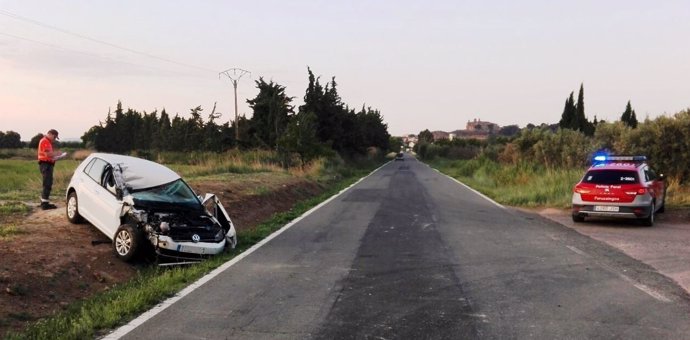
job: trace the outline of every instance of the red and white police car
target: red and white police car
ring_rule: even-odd
[[[666,186],[663,174],[658,174],[647,164],[645,156],[620,156],[598,155],[594,157],[593,164],[587,171],[582,179],[574,186],[572,200],[572,218],[574,222],[583,222],[586,217],[609,217],[641,220],[644,225],[653,226],[655,214],[664,211],[666,192]]]

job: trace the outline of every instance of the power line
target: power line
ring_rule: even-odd
[[[83,39],[132,53],[163,61],[181,66],[202,70],[215,73],[218,71],[202,67],[179,62],[147,53],[110,43],[105,41],[69,31],[58,27],[47,24],[31,19],[14,14],[5,10],[0,9],[0,14],[14,19],[24,21],[39,26]]]
[[[154,71],[163,72],[169,72],[182,74],[186,76],[192,76],[189,74],[183,73],[176,71],[164,70],[144,65],[129,62],[120,60],[106,56],[100,55],[93,53],[72,49],[61,46],[40,41],[24,37],[2,32],[0,32],[0,35],[2,35],[16,39],[30,42],[46,46],[55,49],[97,58],[110,60],[114,62],[132,66],[146,68]],[[206,78],[197,75],[193,77]]]

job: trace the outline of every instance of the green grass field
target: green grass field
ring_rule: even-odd
[[[178,153],[166,152],[148,156],[156,161],[169,167],[188,180],[192,180],[206,176],[227,174],[286,173],[297,176],[308,175],[310,171],[320,173],[323,167],[323,161],[315,161],[309,169],[296,168],[284,169],[280,166],[278,155],[274,152],[261,150],[241,152],[232,150],[226,153]],[[13,156],[0,158],[0,201],[39,201],[41,189],[41,176],[33,150],[22,149],[14,150],[10,154],[8,150],[0,150],[0,154]],[[51,196],[51,200],[62,200],[68,183],[75,169],[81,161],[70,159],[66,159],[57,162],[54,172],[54,182]],[[80,158],[84,158],[88,154],[83,151],[76,151]]]
[[[33,160],[11,159],[0,159],[0,200],[8,200],[23,201],[34,200],[38,203],[41,190],[41,176],[37,162]],[[62,196],[69,180],[79,162],[72,160],[63,160],[56,163],[54,174],[54,180],[53,189],[51,195],[55,199]]]

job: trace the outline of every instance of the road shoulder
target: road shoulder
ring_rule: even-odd
[[[578,223],[573,222],[570,216],[569,210],[549,208],[529,209],[520,209],[518,210],[534,213],[576,231],[581,234],[607,244],[621,251],[627,255],[653,268],[661,274],[673,280],[688,293],[690,293],[690,242],[690,223],[686,222],[680,211],[670,211],[659,215],[654,227],[646,227],[632,221],[595,220]]]

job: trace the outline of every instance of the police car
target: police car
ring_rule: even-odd
[[[588,217],[606,217],[630,219],[639,219],[644,225],[653,226],[655,214],[663,212],[665,207],[666,187],[663,174],[657,174],[647,163],[645,156],[620,156],[598,155],[593,158],[593,163],[579,183],[574,186],[572,200],[572,218],[574,222],[583,222]]]

